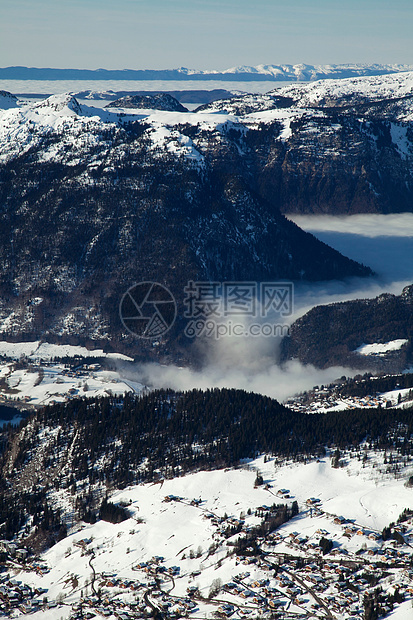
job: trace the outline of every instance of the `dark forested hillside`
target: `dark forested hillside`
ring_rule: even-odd
[[[321,368],[332,366],[347,366],[355,368],[392,372],[402,372],[412,360],[413,316],[413,285],[405,288],[400,296],[384,294],[374,299],[357,300],[315,307],[293,324],[290,331],[290,337],[283,341],[283,359],[297,358],[304,363],[309,363]],[[409,341],[399,349],[378,355],[362,355],[356,352],[357,348],[364,344],[375,343],[386,343],[397,339]]]
[[[368,395],[373,395],[397,389],[408,389],[413,388],[413,373],[404,373],[406,374],[381,376],[374,376],[368,375],[362,378],[358,377],[354,379],[348,379],[346,383],[339,388],[339,393],[344,396],[357,396],[362,397]]]
[[[263,452],[282,458],[304,459],[324,455],[326,446],[357,450],[361,442],[380,449],[392,448],[407,457],[413,450],[413,409],[364,409],[312,415],[292,411],[270,398],[238,390],[217,390],[183,392],[159,391],[140,397],[128,395],[123,398],[79,399],[63,404],[56,404],[34,414],[14,434],[9,431],[9,443],[2,456],[0,486],[0,510],[4,524],[3,535],[10,536],[19,529],[27,514],[31,514],[47,539],[62,535],[60,516],[48,507],[46,512],[48,490],[70,488],[75,496],[79,516],[88,520],[94,519],[101,500],[99,489],[122,488],[129,484],[176,476],[195,469],[232,466]]]
[[[188,111],[184,106],[180,104],[178,100],[168,93],[155,93],[142,95],[136,94],[123,96],[112,101],[107,107],[133,108],[146,109],[153,109],[184,112]]]
[[[105,454],[109,460],[99,471],[98,476],[122,484],[153,476],[155,470],[165,475],[196,467],[237,464],[239,460],[264,452],[287,456],[316,454],[323,446],[332,444],[344,447],[357,444],[367,439],[386,443],[389,431],[400,423],[406,425],[406,438],[410,437],[413,421],[411,410],[355,410],[309,415],[291,410],[268,397],[239,390],[215,389],[204,391],[194,390],[182,393],[166,390],[156,391],[142,397],[128,394],[121,398],[77,399],[66,403],[50,405],[23,422],[13,441],[17,440],[18,450],[2,455],[5,463],[21,466],[29,459],[29,451],[39,443],[39,432],[46,428],[60,430],[50,446],[63,446],[75,428],[76,440],[71,449],[72,471],[80,477],[93,474],[93,464]],[[57,451],[50,449],[50,460],[46,465],[52,469],[58,458]]]

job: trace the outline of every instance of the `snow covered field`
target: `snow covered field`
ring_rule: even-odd
[[[90,368],[75,372],[70,371],[61,364],[54,364],[49,367],[40,366],[28,369],[15,369],[13,363],[0,365],[0,379],[5,379],[6,387],[0,389],[0,396],[10,401],[14,400],[23,401],[32,405],[45,405],[54,402],[61,402],[76,396],[99,397],[97,396],[120,395],[132,391],[139,391],[143,389],[143,385],[123,381],[118,372],[96,368]]]
[[[50,361],[56,358],[75,358],[80,356],[111,361],[131,362],[131,358],[121,354],[105,353],[99,349],[90,351],[81,346],[59,345],[38,342],[8,343],[3,340],[0,344],[0,355],[6,356],[6,360],[0,363],[0,400],[10,405],[24,403],[39,406],[83,396],[90,397],[106,396],[110,394],[121,395],[132,391],[138,393],[145,387],[141,384],[132,380],[123,379],[118,371],[105,368],[98,363],[84,364],[80,361],[78,366],[74,369],[69,368],[62,363]]]
[[[56,357],[75,357],[77,356],[116,359],[127,361],[133,361],[131,357],[116,353],[106,353],[101,349],[89,350],[84,347],[79,346],[56,344],[51,344],[46,342],[36,341],[31,342],[11,343],[4,341],[0,341],[0,355],[12,358],[18,360],[23,355],[33,361],[50,360]]]

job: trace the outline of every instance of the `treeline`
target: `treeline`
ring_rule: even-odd
[[[215,389],[206,391],[194,390],[184,393],[162,390],[139,397],[129,394],[122,398],[78,399],[68,403],[51,405],[36,415],[40,425],[67,427],[75,424],[78,431],[72,466],[78,480],[88,475],[91,483],[97,477],[120,485],[152,478],[155,470],[172,476],[186,470],[211,466],[228,466],[237,464],[241,458],[253,457],[262,452],[289,458],[324,455],[325,446],[336,446],[342,449],[358,445],[365,440],[382,449],[394,447],[395,441],[406,456],[412,453],[413,409],[399,410],[363,409],[312,415],[292,411],[271,398],[239,390]],[[93,464],[104,455],[108,457],[100,470],[93,469]],[[395,440],[394,430],[399,429]],[[145,460],[145,470],[140,467]]]
[[[66,527],[62,521],[60,511],[51,508],[47,500],[45,489],[33,488],[29,491],[20,492],[11,495],[3,487],[0,491],[0,538],[11,540],[17,534],[26,523],[27,517],[31,518],[31,536],[26,540],[26,545],[35,552],[43,550],[66,536]]]
[[[119,523],[129,518],[129,513],[124,507],[120,506],[108,501],[105,497],[101,505],[99,513],[99,518],[102,520],[113,523]]]
[[[276,530],[282,525],[298,514],[298,505],[295,501],[290,508],[285,504],[276,505],[273,511],[266,514],[262,522],[258,525],[250,530],[246,536],[238,538],[234,545],[234,550],[237,555],[261,555],[261,551],[256,538],[262,538],[267,536]]]

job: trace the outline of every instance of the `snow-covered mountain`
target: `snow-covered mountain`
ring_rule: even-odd
[[[49,338],[92,339],[101,343],[118,339],[119,351],[127,353],[118,314],[120,297],[136,281],[158,280],[171,287],[180,302],[187,279],[258,280],[278,278],[317,280],[367,274],[368,270],[350,262],[285,219],[280,213],[317,213],[400,212],[412,210],[413,104],[413,72],[385,76],[322,81],[290,86],[261,95],[237,96],[211,103],[193,112],[113,107],[102,109],[80,104],[71,94],[55,95],[35,104],[16,103],[16,107],[0,111],[1,220],[0,235],[1,292],[0,329],[4,335],[37,339],[47,334]],[[40,305],[30,302],[41,297]]]
[[[119,301],[130,286],[140,281],[164,282],[181,304],[187,280],[259,281],[277,278],[318,280],[370,274],[369,270],[345,258],[301,230],[281,215],[280,208],[289,195],[276,182],[286,183],[274,169],[290,158],[290,147],[297,139],[312,151],[313,137],[308,141],[305,124],[318,125],[326,140],[336,139],[337,130],[330,126],[323,111],[289,107],[290,99],[271,95],[233,100],[241,105],[238,114],[205,109],[196,113],[129,108],[95,108],[81,104],[68,93],[0,112],[1,219],[0,234],[1,293],[0,330],[6,337],[64,339],[71,344],[112,342],[120,352],[135,353],[124,346],[138,346],[135,340],[125,337],[119,318]],[[361,133],[364,143],[375,149],[375,139],[366,131]],[[248,103],[249,111],[244,114],[242,106]],[[177,334],[181,333],[182,325],[176,323]],[[341,146],[345,158],[347,142]],[[399,154],[392,155],[400,163]]]
[[[400,115],[396,120],[412,121],[411,104],[413,97],[413,72],[409,71],[386,76],[358,77],[339,80],[328,79],[309,84],[288,86],[277,91],[284,96],[292,98],[296,106],[303,107],[339,107],[343,108],[363,104],[370,105],[381,102],[391,102],[396,103],[404,99],[410,104],[408,110],[409,114],[405,116]]]
[[[301,63],[292,65],[288,64],[278,65],[268,65],[262,64],[255,66],[239,66],[228,69],[222,73],[229,74],[266,76],[269,79],[274,79],[278,81],[313,81],[323,79],[341,79],[351,77],[378,75],[382,75],[404,71],[411,71],[413,66],[406,64],[324,64],[314,65]]]
[[[251,113],[276,108],[289,108],[298,110],[338,108],[341,113],[349,111],[363,117],[367,115],[379,118],[387,117],[392,120],[406,122],[413,120],[413,71],[382,76],[358,77],[335,80],[331,79],[319,80],[314,82],[294,84],[273,90],[263,95],[246,94],[231,98],[218,100],[200,108],[204,111],[215,112],[226,112],[244,116]]]

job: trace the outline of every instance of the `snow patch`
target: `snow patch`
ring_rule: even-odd
[[[402,158],[406,159],[411,156],[410,144],[407,133],[409,129],[405,126],[393,123],[392,122],[390,128],[392,141],[395,145],[399,152]]]
[[[14,343],[0,341],[0,355],[14,359],[19,359],[23,356],[33,359],[38,359],[49,360],[58,357],[94,357],[105,358],[105,357],[127,361],[132,361],[134,359],[119,353],[106,353],[101,349],[89,350],[82,346],[42,343],[41,341]]]
[[[365,356],[372,355],[384,355],[389,352],[398,350],[402,348],[408,341],[407,339],[398,339],[385,343],[380,343],[364,344],[357,348],[355,352]]]

